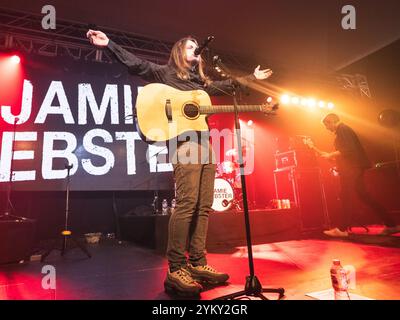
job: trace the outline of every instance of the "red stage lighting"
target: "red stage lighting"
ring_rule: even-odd
[[[18,55],[14,55],[11,57],[10,58],[11,63],[16,65],[20,63],[21,60],[19,56]]]

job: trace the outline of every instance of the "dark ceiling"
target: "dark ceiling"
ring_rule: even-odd
[[[104,1],[94,0],[48,1],[0,0],[0,7],[26,11],[40,14],[43,4],[54,4],[58,18],[93,24],[149,36],[153,38],[172,42],[185,35],[190,34],[202,39],[209,35],[214,35],[215,39],[212,45],[214,49],[233,53],[269,64],[318,71],[331,71],[355,61],[375,51],[400,38],[400,20],[398,16],[400,5],[399,0],[356,0],[350,1],[328,0],[263,0],[198,1],[178,0],[149,0],[145,1],[125,0]],[[357,29],[349,31],[341,29],[341,8],[347,4],[355,5],[357,16]]]

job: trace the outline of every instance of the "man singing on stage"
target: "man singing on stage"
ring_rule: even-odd
[[[177,198],[176,208],[169,221],[167,256],[169,267],[164,284],[166,291],[172,291],[184,295],[198,295],[202,289],[201,281],[217,284],[225,283],[229,278],[228,274],[219,272],[207,264],[205,249],[209,213],[213,202],[214,184],[216,166],[210,157],[211,149],[209,142],[202,139],[202,143],[190,141],[177,144],[178,148],[172,152],[177,152],[177,162],[173,164]],[[185,37],[176,42],[173,46],[168,64],[160,65],[142,59],[124,49],[112,41],[102,31],[88,30],[87,35],[91,43],[99,47],[106,47],[114,53],[118,60],[126,66],[131,74],[138,75],[146,81],[165,84],[180,90],[203,90],[212,96],[226,92],[233,92],[233,80],[212,81],[204,74],[204,63],[199,52],[195,52],[198,47],[197,41],[192,37]],[[261,70],[259,65],[252,75],[237,79],[240,83],[244,85],[250,81],[267,79],[272,73],[271,69]],[[187,163],[178,162],[180,158],[188,154],[201,154],[201,159]],[[188,250],[188,258],[184,255]]]

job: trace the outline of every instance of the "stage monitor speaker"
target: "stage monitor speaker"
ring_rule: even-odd
[[[29,260],[32,250],[35,237],[35,220],[29,219],[24,220],[7,218],[7,219],[0,219],[0,264],[14,263],[23,260]]]
[[[289,199],[298,207],[302,225],[302,230],[305,231],[316,229],[321,229],[327,226],[328,222],[328,216],[326,200],[319,168],[301,169],[294,167],[289,168],[274,170],[275,188],[277,199]]]

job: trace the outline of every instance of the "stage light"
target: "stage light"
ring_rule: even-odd
[[[292,97],[292,98],[291,100],[292,104],[298,105],[300,101],[301,100],[297,97]]]
[[[329,110],[330,108],[330,110],[334,109],[334,104],[331,102],[329,102],[327,106]]]
[[[254,121],[250,120],[247,122],[247,126],[251,127],[253,124],[253,122]]]
[[[325,106],[325,102],[324,101],[320,101],[319,100],[318,105],[320,108],[324,108]]]
[[[289,104],[290,102],[290,96],[286,94],[285,94],[281,96],[281,102],[284,104]]]
[[[11,63],[15,65],[19,64],[21,60],[19,56],[18,55],[14,55],[10,57],[10,59]]]
[[[269,104],[273,101],[273,98],[272,97],[268,97],[266,101],[267,101],[268,105]]]
[[[307,106],[308,100],[304,98],[302,98],[301,101],[301,105],[303,106]]]
[[[307,105],[312,108],[313,107],[317,106],[316,105],[316,100],[312,98],[311,98],[307,100],[309,101],[308,102]]]

